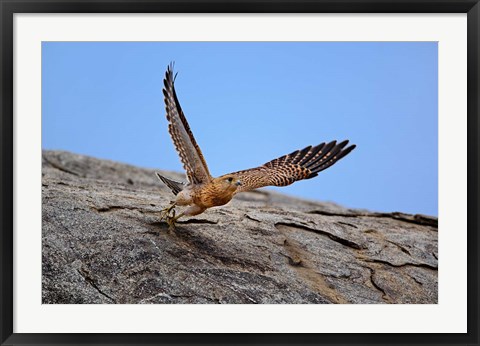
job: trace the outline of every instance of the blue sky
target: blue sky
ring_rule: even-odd
[[[437,42],[145,42],[43,42],[42,47],[42,148],[59,149],[132,164],[144,167],[181,171],[182,167],[168,134],[162,94],[162,82],[166,66],[173,60],[178,73],[176,87],[180,102],[209,166],[210,172],[215,176],[238,170],[257,166],[291,151],[326,141],[349,139],[358,146],[352,153],[314,179],[298,182],[288,187],[271,189],[291,195],[321,201],[332,201],[348,207],[390,212],[396,211],[437,215],[438,195],[438,63]]]

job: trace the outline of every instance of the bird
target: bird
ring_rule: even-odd
[[[155,171],[157,177],[168,187],[175,196],[168,206],[161,210],[160,219],[167,222],[170,229],[174,229],[179,217],[198,215],[210,208],[225,205],[238,193],[254,190],[266,186],[287,186],[297,181],[316,177],[318,173],[330,167],[347,155],[355,148],[355,144],[348,146],[349,141],[345,140],[339,143],[336,141],[324,142],[315,146],[310,145],[304,148],[277,158],[257,167],[230,173],[217,177],[212,177],[210,173],[205,159],[188,123],[180,105],[175,88],[175,81],[177,76],[174,72],[174,64],[170,63],[167,68],[163,82],[163,92],[169,133],[186,173],[187,182],[179,182],[166,177]],[[176,214],[176,207],[187,207],[182,213]]]

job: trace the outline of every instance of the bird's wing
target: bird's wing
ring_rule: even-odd
[[[259,167],[232,173],[237,176],[241,182],[241,186],[237,189],[237,193],[251,190],[266,186],[287,186],[298,180],[309,179],[317,176],[319,172],[326,169],[334,164],[353,150],[356,145],[351,145],[347,147],[348,139],[338,144],[334,141],[327,144],[323,143],[314,147],[309,146],[301,150],[297,150],[289,154],[270,161]]]
[[[171,64],[167,69],[165,76],[163,92],[166,109],[166,116],[169,123],[168,129],[175,147],[178,153],[190,183],[198,184],[210,181],[212,178],[210,174],[206,163],[202,153],[196,141],[180,106],[176,93],[174,85],[173,65]]]

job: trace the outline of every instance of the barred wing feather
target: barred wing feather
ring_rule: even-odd
[[[205,183],[212,179],[202,153],[196,141],[180,106],[176,93],[174,85],[173,65],[170,65],[167,69],[165,76],[163,92],[166,109],[166,116],[169,123],[168,129],[173,142],[183,164],[189,182],[195,184]]]
[[[238,176],[242,184],[237,190],[237,193],[251,190],[267,186],[286,186],[300,180],[313,178],[320,172],[330,167],[344,157],[354,149],[356,145],[351,145],[347,147],[348,140],[338,143],[334,141],[327,143],[322,143],[314,147],[309,146],[301,150],[297,150],[289,154],[270,161],[259,167],[231,173]]]

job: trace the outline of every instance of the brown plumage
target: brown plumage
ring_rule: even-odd
[[[231,173],[215,178],[210,175],[206,162],[180,106],[174,86],[175,78],[173,71],[173,65],[169,65],[165,75],[163,92],[166,108],[166,116],[169,123],[169,132],[187,175],[188,183],[177,182],[157,174],[160,179],[169,187],[177,197],[170,207],[163,209],[163,216],[172,226],[181,215],[197,215],[212,207],[224,205],[230,201],[236,193],[247,191],[266,186],[286,186],[300,180],[313,178],[320,172],[333,165],[353,150],[355,145],[347,146],[348,140],[338,143],[334,141],[304,148],[270,161],[259,167],[249,169]],[[169,214],[177,206],[190,206],[183,213],[177,216]]]
[[[166,108],[166,116],[169,123],[168,129],[176,149],[180,157],[187,174],[187,177],[190,182],[196,184],[207,182],[212,179],[202,153],[192,133],[178,101],[174,85],[173,67],[171,64],[167,70],[164,81],[164,87],[163,91]]]
[[[310,146],[292,153],[270,161],[259,167],[232,173],[239,178],[242,184],[237,190],[237,192],[247,191],[266,186],[286,186],[291,184],[296,181],[313,178],[321,171],[329,167],[353,150],[355,145],[345,148],[349,141],[347,140],[337,144],[335,140],[327,144],[323,143],[314,147]]]

